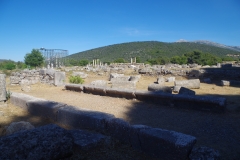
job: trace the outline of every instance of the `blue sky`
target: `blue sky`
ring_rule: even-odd
[[[0,59],[10,59],[16,61],[24,61],[24,56],[34,48],[61,49],[66,49],[71,54],[95,48],[114,44],[137,41],[151,41],[174,42],[180,39],[184,39],[189,41],[198,40],[208,40],[223,44],[235,46],[240,46],[240,0],[0,0]]]

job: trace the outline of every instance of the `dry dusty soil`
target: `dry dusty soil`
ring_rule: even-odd
[[[225,113],[213,113],[205,111],[200,111],[192,109],[184,109],[165,106],[161,106],[135,100],[131,100],[93,95],[64,90],[64,87],[58,87],[42,84],[36,84],[31,86],[31,90],[28,92],[22,92],[20,86],[11,86],[7,82],[7,90],[14,92],[18,92],[49,100],[60,102],[82,108],[114,114],[116,117],[121,118],[127,121],[131,124],[141,124],[164,129],[172,130],[195,136],[197,140],[196,146],[207,146],[219,150],[221,155],[222,159],[240,159],[240,87],[223,87],[218,85],[218,80],[217,83],[207,84],[201,83],[201,89],[195,89],[196,95],[213,95],[227,98],[227,108]],[[49,120],[29,115],[27,112],[9,103],[8,106],[0,108],[0,132],[2,132],[3,128],[12,122],[22,120],[30,122],[35,126],[39,126],[51,123]],[[120,144],[110,151],[100,151],[86,155],[82,157],[76,156],[71,159],[102,159],[104,156],[104,159],[151,159],[146,155],[135,151],[130,148],[131,147]],[[157,78],[152,76],[142,76],[137,85],[137,90],[147,90],[147,86],[157,80]],[[108,76],[101,76],[94,73],[89,74],[84,83],[87,84],[94,80],[108,80]],[[166,85],[173,86],[173,83],[166,82]],[[177,80],[182,79],[181,77],[177,77]]]

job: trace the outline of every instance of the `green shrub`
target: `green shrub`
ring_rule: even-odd
[[[84,80],[79,76],[71,76],[70,75],[69,80],[70,83],[79,84],[83,84],[84,82]]]
[[[12,93],[11,93],[9,89],[7,92],[6,90],[6,100],[8,101],[10,98]]]

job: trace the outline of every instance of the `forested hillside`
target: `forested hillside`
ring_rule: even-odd
[[[77,60],[85,59],[86,60],[92,61],[92,59],[96,58],[103,62],[112,62],[117,59],[119,58],[123,58],[126,62],[130,62],[130,58],[133,57],[139,57],[140,61],[144,62],[148,60],[155,59],[161,57],[165,57],[170,58],[174,56],[181,56],[187,53],[189,53],[195,51],[199,51],[205,53],[209,53],[215,56],[220,57],[224,57],[228,54],[239,54],[240,56],[240,52],[235,51],[214,46],[203,44],[188,42],[181,42],[169,43],[154,41],[147,41],[143,42],[133,42],[118,44],[111,45],[93,49],[81,52],[68,56],[68,58],[71,58]]]

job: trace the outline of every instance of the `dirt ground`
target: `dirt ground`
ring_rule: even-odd
[[[218,85],[218,83],[209,84],[201,83],[200,89],[195,89],[196,95],[209,95],[225,97],[227,98],[227,109],[225,113],[213,113],[194,110],[190,110],[157,105],[143,102],[136,100],[131,100],[93,95],[64,90],[64,87],[57,87],[49,85],[39,84],[32,85],[30,92],[22,92],[20,86],[15,86],[9,85],[9,79],[7,79],[7,89],[11,92],[18,92],[49,100],[60,102],[82,108],[109,113],[114,115],[119,118],[122,118],[132,124],[141,124],[180,132],[194,136],[197,138],[196,146],[207,146],[219,150],[222,158],[225,159],[240,159],[240,91],[240,87],[223,87]],[[50,121],[39,117],[35,117],[30,115],[25,111],[9,103],[8,106],[0,108],[0,132],[2,132],[3,128],[12,122],[22,120],[30,122],[35,126],[39,126],[51,123]],[[137,90],[147,90],[147,86],[157,80],[157,77],[151,76],[142,76],[137,84]],[[89,73],[83,84],[87,84],[94,80],[108,80],[108,76],[98,75],[95,73]],[[136,155],[131,155],[134,151],[130,152],[124,152],[125,156],[129,156],[131,158],[121,157],[123,152],[119,152],[120,159],[131,159],[140,154],[138,153],[133,153]],[[166,85],[172,86],[175,84],[166,82]],[[177,77],[177,80],[184,79],[180,77]]]

